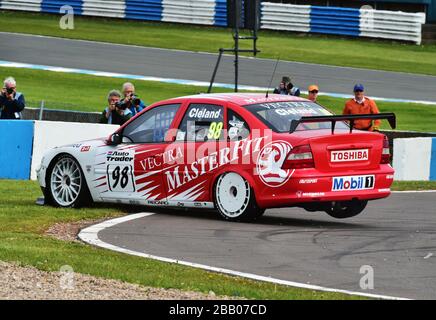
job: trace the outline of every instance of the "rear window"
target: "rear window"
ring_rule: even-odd
[[[301,102],[281,102],[265,103],[247,106],[246,108],[268,126],[268,127],[277,132],[289,132],[292,119],[293,120],[297,120],[304,116],[322,116],[331,115],[333,114],[321,106],[313,102],[307,102],[303,101]],[[297,131],[306,130],[331,129],[331,123],[327,122],[321,122],[319,123],[302,123],[297,127]],[[347,128],[346,123],[341,122],[336,124],[336,128]]]

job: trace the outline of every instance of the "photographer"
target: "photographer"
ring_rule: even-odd
[[[24,95],[21,93],[16,91],[16,82],[14,78],[9,77],[4,80],[4,85],[1,91],[0,96],[0,119],[21,119],[21,113],[25,107],[25,102]]]
[[[125,105],[131,112],[133,116],[140,112],[141,111],[146,107],[145,105],[135,93],[135,88],[133,84],[129,82],[125,83],[124,83],[122,88],[124,97],[122,102],[121,103]]]
[[[121,103],[121,93],[117,90],[111,90],[108,95],[108,107],[106,107],[102,114],[101,120],[100,121],[101,123],[122,125],[126,122],[132,117],[132,113],[126,106]]]
[[[288,95],[289,93],[288,88],[287,88],[289,83],[291,82],[290,77],[286,76],[283,76],[281,81],[279,85],[279,87],[275,88],[273,92],[275,94]]]

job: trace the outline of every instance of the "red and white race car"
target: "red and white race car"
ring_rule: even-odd
[[[154,206],[214,208],[227,220],[246,220],[258,218],[267,208],[299,206],[309,211],[324,211],[336,218],[353,217],[364,209],[368,201],[389,196],[394,173],[391,166],[388,140],[383,134],[350,129],[348,123],[360,118],[387,119],[395,127],[395,114],[347,116],[335,116],[318,104],[302,98],[282,95],[246,94],[212,94],[182,97],[155,103],[133,118],[108,138],[83,142],[56,148],[46,152],[37,173],[47,203],[63,207],[79,206],[92,201]]]

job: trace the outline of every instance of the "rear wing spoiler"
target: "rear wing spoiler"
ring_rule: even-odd
[[[387,119],[392,129],[396,129],[396,117],[394,113],[380,113],[378,114],[370,114],[348,115],[342,115],[320,116],[310,116],[308,117],[304,116],[299,119],[291,121],[290,129],[289,133],[293,133],[301,123],[331,122],[331,126],[332,134],[334,133],[336,122],[341,121],[350,121],[350,133],[352,132],[355,120],[362,119],[370,119],[374,120],[383,119]]]

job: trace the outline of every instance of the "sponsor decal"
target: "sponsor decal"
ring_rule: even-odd
[[[184,207],[185,205],[185,204],[181,202],[177,202],[177,206],[180,207]]]
[[[168,150],[163,153],[157,154],[150,157],[144,159],[139,162],[141,166],[144,171],[150,171],[163,165],[164,164],[174,164],[179,162],[184,159],[184,155],[181,147],[179,147],[174,149]]]
[[[131,151],[108,151],[106,155],[106,158],[107,162],[129,162],[133,161],[133,157],[130,152]]]
[[[247,139],[235,141],[234,145],[230,148],[228,147],[220,149],[218,151],[210,153],[206,156],[199,158],[188,165],[178,165],[165,172],[164,178],[165,176],[168,187],[168,192],[171,192],[190,182],[227,164],[232,163],[238,160],[240,156],[245,157],[260,150],[260,146],[261,142],[264,137],[260,137],[252,140]]]
[[[375,175],[365,175],[363,176],[351,176],[337,177],[333,177],[332,191],[338,191],[359,190],[374,189],[375,181]]]
[[[91,146],[82,146],[80,150],[80,152],[88,152],[91,148]]]
[[[323,192],[305,192],[307,193],[302,193],[302,196],[305,197],[316,197],[325,196],[325,193]]]
[[[368,160],[368,153],[369,153],[368,149],[356,149],[354,150],[345,150],[331,151],[331,156],[330,161],[333,162],[342,162],[357,161],[361,161]]]
[[[386,179],[394,179],[394,175],[386,175]]]
[[[188,116],[191,118],[206,119],[218,119],[222,117],[221,115],[222,109],[221,107],[219,110],[213,111],[209,110],[205,107],[201,108],[192,108],[189,112]]]
[[[314,179],[300,179],[299,182],[301,184],[313,184],[318,182],[318,179],[316,178]]]
[[[168,202],[167,201],[159,200],[148,200],[147,203],[148,205],[159,206],[167,206],[168,204]]]
[[[194,207],[202,207],[203,205],[203,203],[199,202],[194,202]],[[207,205],[205,202],[205,207]]]
[[[270,187],[278,187],[286,183],[294,171],[295,170],[286,170],[281,168],[283,164],[292,147],[288,142],[284,141],[277,141],[266,144],[259,154],[257,160],[257,171],[262,182],[266,185]]]
[[[390,192],[391,191],[390,188],[381,188],[383,189],[378,189],[378,192]]]
[[[71,147],[74,148],[79,148],[83,145],[81,144],[72,144]]]

